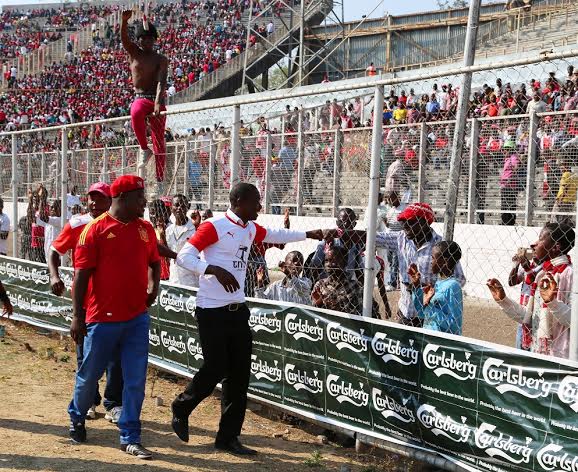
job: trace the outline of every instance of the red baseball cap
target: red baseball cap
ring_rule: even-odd
[[[435,215],[432,209],[429,204],[423,203],[413,203],[398,215],[398,221],[406,221],[413,220],[419,218],[423,218],[431,225],[435,220]]]
[[[110,186],[106,183],[102,182],[98,182],[91,185],[87,193],[88,194],[92,193],[94,192],[99,193],[109,198],[111,197],[111,190]]]
[[[144,189],[144,181],[142,178],[135,175],[123,175],[125,176],[118,177],[113,183],[110,188],[112,197],[118,197],[122,193],[128,192],[141,189]]]

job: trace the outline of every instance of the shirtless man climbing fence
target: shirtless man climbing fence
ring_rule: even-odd
[[[150,22],[146,25],[141,22],[137,22],[136,29],[136,38],[137,44],[130,39],[128,29],[128,22],[132,15],[132,11],[128,10],[122,13],[121,37],[122,43],[129,56],[130,69],[135,93],[135,99],[131,106],[131,119],[134,132],[144,155],[141,165],[145,165],[154,153],[148,148],[146,120],[148,116],[155,159],[156,169],[157,191],[162,194],[166,160],[165,129],[166,117],[159,114],[166,110],[165,101],[168,67],[168,60],[165,56],[153,50],[153,46],[158,37],[156,29]]]

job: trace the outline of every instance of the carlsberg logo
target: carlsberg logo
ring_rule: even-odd
[[[381,390],[377,388],[372,388],[372,399],[375,409],[381,413],[385,419],[394,418],[404,423],[410,423],[415,422],[415,416],[413,410],[407,407],[406,405],[409,399],[403,399],[403,406],[387,395],[384,395]]]
[[[270,366],[268,362],[257,358],[257,355],[253,354],[251,356],[251,373],[259,380],[264,378],[272,382],[279,382],[282,377],[282,372],[278,365],[278,361],[274,359],[274,366]]]
[[[315,324],[311,324],[309,319],[294,321],[298,318],[298,314],[288,314],[285,318],[285,330],[297,340],[304,338],[311,341],[321,341],[323,338],[323,327],[319,326],[318,327],[319,319],[315,318]]]
[[[368,345],[368,340],[364,335],[364,329],[360,329],[359,334],[341,326],[340,323],[332,322],[327,325],[326,331],[328,340],[340,350],[345,348],[357,353],[367,351]]]
[[[559,385],[557,394],[560,400],[564,403],[570,405],[570,407],[574,412],[578,412],[578,377],[567,375],[562,380]]]
[[[257,310],[253,311],[252,309],[249,320],[249,325],[251,329],[256,332],[263,331],[273,334],[276,333],[281,332],[282,328],[282,320],[277,318],[272,314],[268,315]]]
[[[190,355],[194,357],[195,359],[196,360],[203,359],[203,355],[201,346],[200,345],[194,337],[189,336],[187,340],[187,349]]]
[[[306,390],[312,393],[321,393],[323,390],[323,380],[318,378],[318,370],[313,371],[314,376],[313,377],[305,371],[297,370],[295,365],[291,364],[286,364],[284,372],[285,374],[285,380],[298,391],[302,389]]]
[[[528,463],[533,449],[527,446],[532,442],[532,438],[526,438],[526,444],[522,445],[514,442],[512,436],[506,435],[500,432],[496,435],[491,434],[496,430],[496,426],[488,423],[482,423],[477,429],[475,433],[475,440],[476,446],[484,450],[491,457],[498,457],[515,464]]]
[[[418,419],[425,427],[429,429],[437,436],[442,436],[454,442],[458,443],[462,442],[464,443],[468,441],[470,433],[470,428],[465,424],[466,418],[462,416],[462,424],[458,423],[449,416],[444,415],[438,412],[435,407],[426,404],[419,407],[417,413]]]
[[[470,353],[465,351],[466,361],[456,360],[454,352],[448,353],[438,345],[432,344],[427,344],[423,352],[423,362],[427,368],[433,371],[436,376],[440,377],[444,375],[448,375],[458,380],[475,379],[476,375],[477,366],[469,361]]]
[[[157,334],[156,329],[151,330],[153,331],[149,330],[149,344],[155,347],[159,346],[161,342],[160,339],[159,335]]]
[[[356,389],[351,382],[340,381],[340,376],[331,374],[326,377],[327,389],[330,394],[337,399],[339,403],[347,402],[359,407],[368,405],[369,399],[369,394],[363,390],[363,383],[359,382],[359,389]]]
[[[550,444],[540,449],[536,456],[539,464],[545,471],[564,472],[578,472],[578,457],[565,453],[562,446],[555,444]]]
[[[550,393],[553,387],[552,383],[543,378],[543,371],[539,370],[528,375],[522,366],[513,366],[505,364],[503,360],[489,357],[485,362],[482,369],[482,374],[485,381],[496,388],[500,393],[513,392],[517,393],[529,398],[547,397]]]
[[[189,297],[185,298],[182,294],[177,295],[173,293],[165,289],[161,291],[159,298],[159,305],[167,311],[180,312],[184,312],[193,313],[195,308],[194,297]]]
[[[385,363],[393,361],[406,366],[418,364],[419,351],[413,347],[414,342],[413,338],[409,340],[410,347],[404,345],[398,340],[388,339],[386,333],[376,332],[371,343],[372,348],[376,355],[380,356]]]
[[[176,352],[182,354],[186,352],[186,345],[182,335],[179,335],[179,340],[177,340],[175,336],[171,336],[165,331],[161,331],[161,340],[164,347],[168,349],[169,352]]]

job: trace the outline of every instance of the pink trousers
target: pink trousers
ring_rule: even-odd
[[[130,112],[132,127],[142,151],[148,149],[147,134],[147,126],[146,121],[148,116],[149,125],[150,125],[153,150],[155,156],[156,172],[157,181],[163,182],[166,164],[166,153],[165,134],[166,116],[160,116],[156,117],[152,115],[154,111],[154,101],[146,98],[138,98],[133,101]],[[163,105],[160,110],[164,112],[167,108]]]

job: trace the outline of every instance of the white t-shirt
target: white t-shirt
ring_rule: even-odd
[[[6,214],[2,213],[0,213],[0,232],[9,232],[11,228],[10,227],[10,223],[11,223],[9,218]],[[3,254],[7,254],[8,244],[8,240],[6,239],[0,239],[0,253]]]
[[[196,230],[196,229],[192,221],[188,219],[186,224],[182,226],[178,226],[174,223],[170,224],[165,231],[167,246],[173,251],[178,253],[184,246],[187,241],[192,237]],[[177,265],[175,260],[170,260],[170,271],[169,282],[192,287],[199,287],[199,278],[196,274]]]
[[[48,260],[52,243],[58,236],[62,230],[61,221],[61,217],[48,217],[48,222],[45,222],[37,216],[36,219],[36,224],[39,226],[43,226],[45,230],[44,239],[44,248],[46,260]]]

